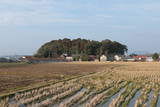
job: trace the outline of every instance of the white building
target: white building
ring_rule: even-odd
[[[147,57],[146,60],[148,62],[153,62],[154,61],[152,57]]]
[[[73,61],[73,57],[66,57],[66,60],[69,61]]]
[[[103,54],[100,58],[100,61],[103,62],[107,61],[107,57],[104,55]]]
[[[132,62],[136,61],[135,60],[135,59],[129,56],[125,56],[123,59],[123,61]]]
[[[115,55],[114,58],[116,61],[121,61],[122,59],[122,57],[117,55]]]

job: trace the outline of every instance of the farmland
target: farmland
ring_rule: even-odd
[[[17,107],[21,106],[28,107],[74,107],[127,107],[159,107],[160,105],[159,95],[160,87],[160,63],[153,62],[151,63],[144,62],[144,63],[137,62],[131,63],[121,62],[93,63],[85,62],[83,63],[57,63],[29,65],[24,65],[17,67],[8,67],[10,68],[2,67],[0,69],[0,84],[1,84],[0,91],[1,95],[0,104],[3,107]],[[10,93],[8,95],[5,93]]]

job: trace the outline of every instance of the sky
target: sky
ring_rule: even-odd
[[[160,52],[160,29],[160,0],[0,0],[0,55],[31,55],[35,53],[41,45],[52,40],[57,39],[69,38],[72,39],[79,38],[83,38],[93,40],[100,40],[109,39],[120,42],[128,46],[129,53],[136,52],[146,52],[151,53],[156,52]]]

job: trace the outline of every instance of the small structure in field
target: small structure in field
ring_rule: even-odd
[[[100,61],[103,62],[107,61],[107,57],[104,55],[103,54],[100,58]]]

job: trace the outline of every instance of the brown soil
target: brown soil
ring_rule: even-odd
[[[31,86],[38,83],[46,83],[49,81],[57,81],[62,80],[66,78],[70,78],[74,76],[83,75],[88,74],[93,72],[102,71],[106,68],[106,64],[104,63],[52,63],[48,64],[33,64],[21,66],[10,67],[0,68],[0,94],[8,92],[15,90],[19,90],[23,87]]]

